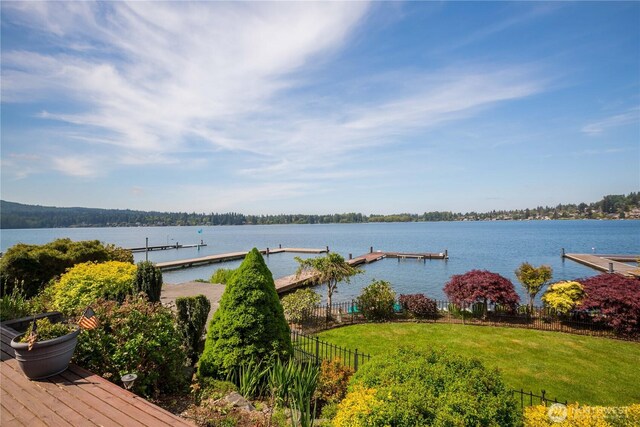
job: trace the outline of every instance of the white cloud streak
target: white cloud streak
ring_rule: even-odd
[[[610,129],[631,124],[640,124],[640,108],[636,107],[629,110],[597,121],[586,125],[581,129],[583,133],[590,135],[599,135]]]
[[[2,102],[34,102],[58,97],[75,103],[63,111],[51,106],[40,117],[72,126],[60,140],[73,141],[73,149],[61,143],[51,161],[52,168],[72,176],[91,176],[118,165],[177,163],[176,153],[206,152],[213,160],[220,151],[244,154],[246,158],[236,172],[244,177],[267,176],[282,180],[292,176],[299,180],[338,179],[346,176],[339,166],[360,150],[392,144],[409,134],[470,116],[496,103],[526,97],[544,90],[545,84],[524,67],[471,64],[428,73],[396,73],[390,78],[369,76],[385,96],[373,96],[368,100],[338,101],[330,96],[322,99],[296,91],[308,84],[301,72],[316,71],[344,47],[368,13],[367,2],[297,3],[181,3],[161,2],[107,3],[67,2],[59,3],[2,3],[3,12],[58,47],[57,51],[3,51]],[[307,186],[301,182],[295,187],[280,187],[288,197],[301,194]],[[276,183],[260,189],[280,194]],[[86,154],[78,154],[78,143]]]

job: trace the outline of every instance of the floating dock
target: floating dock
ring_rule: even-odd
[[[374,253],[372,248],[370,252],[359,256],[355,258],[350,257],[346,262],[350,265],[355,267],[359,265],[372,263],[386,258],[409,259],[425,260],[425,263],[427,259],[448,259],[448,252],[438,253],[410,253],[388,252],[376,251]],[[282,277],[275,280],[275,286],[278,293],[285,293],[307,284],[314,276],[312,272],[307,272],[298,276],[294,274]]]
[[[205,247],[208,245],[205,243],[195,244],[191,244],[183,245],[176,243],[177,244],[165,245],[158,245],[145,247],[126,248],[133,253],[137,253],[151,251],[156,251],[177,249],[196,248]]]
[[[627,277],[640,277],[640,268],[626,263],[627,262],[635,262],[640,259],[640,255],[621,255],[581,254],[565,253],[563,249],[562,257],[579,263],[599,271],[618,274]]]
[[[199,266],[236,260],[244,259],[248,253],[248,251],[241,252],[237,252],[221,254],[189,259],[162,262],[156,263],[156,266],[163,271],[167,271]],[[259,251],[264,255],[268,255],[287,252],[311,254],[319,254],[328,252],[328,247],[320,249],[308,248],[280,248],[273,249],[267,248]]]

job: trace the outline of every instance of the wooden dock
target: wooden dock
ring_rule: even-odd
[[[164,271],[180,269],[230,261],[244,259],[248,253],[248,251],[244,251],[242,252],[237,252],[221,254],[189,259],[162,262],[156,263],[157,267]],[[313,248],[277,248],[273,249],[267,248],[259,251],[264,255],[268,255],[289,252],[294,253],[319,254],[328,252],[328,248],[317,249]]]
[[[2,326],[0,331],[1,335],[1,350],[2,360],[0,364],[1,426],[133,426],[138,427],[151,426],[194,426],[186,420],[178,417],[163,409],[103,378],[73,364],[65,372],[43,380],[30,380],[25,377],[19,367],[9,343],[17,334],[16,330]]]
[[[144,247],[126,248],[133,253],[147,252],[156,251],[178,249],[195,248],[206,247],[207,245],[206,243],[192,244],[182,245],[177,243],[170,245],[159,245]]]
[[[583,254],[563,253],[563,258],[569,259],[599,271],[615,273],[627,277],[640,277],[640,268],[625,263],[619,260],[632,260],[629,262],[635,262],[640,256],[640,255],[611,255],[589,254]]]
[[[354,267],[359,265],[372,263],[386,258],[411,259],[425,260],[428,259],[448,259],[448,254],[446,250],[444,253],[406,253],[392,252],[373,251],[345,261],[349,264]],[[285,293],[307,284],[314,277],[313,273],[308,272],[298,277],[295,274],[283,277],[275,280],[276,290],[279,294]]]

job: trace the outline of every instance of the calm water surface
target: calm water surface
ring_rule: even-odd
[[[560,256],[562,247],[568,252],[583,253],[640,253],[640,221],[579,221],[510,221],[348,224],[243,226],[50,229],[1,230],[0,245],[2,251],[17,243],[43,244],[61,236],[76,240],[95,239],[125,247],[143,247],[148,236],[150,246],[170,243],[193,244],[202,240],[209,246],[200,248],[150,252],[149,259],[156,262],[196,257],[259,248],[295,247],[322,248],[326,246],[347,258],[350,253],[355,257],[369,251],[372,245],[374,250],[406,252],[442,252],[447,249],[451,259],[419,261],[387,259],[365,266],[365,273],[355,277],[349,285],[340,285],[335,301],[350,300],[374,278],[390,281],[398,293],[411,293],[422,292],[434,298],[443,298],[442,288],[452,274],[460,274],[475,268],[484,269],[499,273],[511,279],[519,290],[514,271],[524,260],[536,265],[547,264],[553,268],[555,281],[595,275],[595,271],[572,261],[563,261]],[[165,282],[178,283],[200,278],[208,278],[218,268],[236,268],[238,261],[164,273]],[[298,254],[276,254],[265,258],[275,278],[294,273],[297,266],[294,257]],[[144,259],[145,253],[135,254],[137,261]]]

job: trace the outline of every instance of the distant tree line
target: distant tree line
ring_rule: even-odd
[[[574,204],[562,204],[552,207],[547,206],[517,210],[495,210],[480,213],[476,212],[458,213],[443,211],[427,212],[420,214],[403,213],[390,215],[350,213],[319,215],[293,214],[263,215],[247,215],[235,212],[223,213],[190,213],[182,212],[174,213],[147,211],[83,208],[62,208],[20,204],[6,201],[0,201],[0,228],[5,229],[28,228],[101,227],[140,226],[188,226],[233,225],[311,224],[385,222],[458,221],[497,220],[518,220],[557,219],[640,218],[640,193],[634,192],[627,195],[606,195],[599,202]]]

